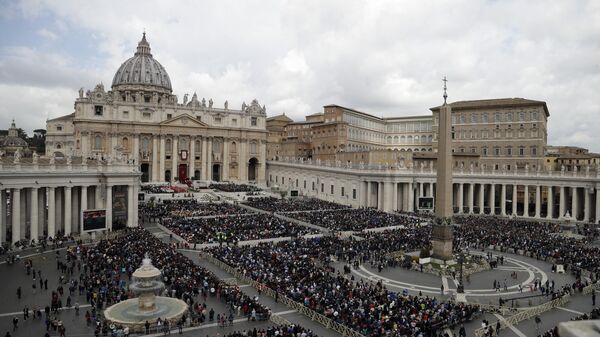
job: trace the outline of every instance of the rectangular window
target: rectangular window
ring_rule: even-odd
[[[344,197],[345,195],[345,188],[343,187],[341,187],[341,196]]]
[[[324,183],[321,183],[321,193],[324,193]]]
[[[531,147],[531,154],[532,156],[536,156],[537,154],[537,148],[535,147]]]
[[[356,189],[353,189],[352,195],[353,193],[353,199],[356,199],[357,193]]]
[[[307,186],[306,181],[307,180],[304,180],[303,183],[303,188],[306,189],[306,184]]]
[[[523,146],[522,148],[521,146],[519,149],[519,156],[523,156],[525,155],[524,150]]]
[[[315,188],[315,182],[312,182],[311,190],[313,190],[314,192]]]
[[[215,117],[214,119],[214,123],[216,124],[220,124],[222,120],[221,117]]]
[[[237,126],[237,119],[233,118],[235,119],[232,119],[232,124],[233,126]]]
[[[202,116],[196,116],[196,118],[198,121],[202,121]]]
[[[58,126],[56,127],[57,131],[62,131],[62,126]]]
[[[257,117],[251,117],[251,126],[257,126]]]
[[[506,150],[507,156],[512,156],[512,148],[510,147],[509,146]]]
[[[482,154],[483,156],[487,156],[488,154],[488,149],[484,147],[483,149],[482,147]]]
[[[334,193],[334,185],[330,185],[330,194],[333,195]]]
[[[495,157],[496,156],[500,156],[501,151],[499,150],[501,149],[496,147],[494,150]]]
[[[167,114],[167,119],[171,119],[172,118],[172,114],[168,113],[170,114]]]
[[[142,115],[144,119],[150,119],[151,117],[151,113],[149,112],[144,112]]]
[[[129,112],[127,111],[123,111],[123,117],[124,119],[128,119],[129,117]]]
[[[103,114],[103,106],[99,105],[95,105],[97,106],[94,106],[95,115],[98,116],[102,116]]]

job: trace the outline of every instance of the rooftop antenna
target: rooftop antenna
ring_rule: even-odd
[[[444,83],[444,88],[443,86],[444,91],[443,95],[444,101],[444,105],[448,104],[447,103],[446,101],[448,96],[447,93],[447,79],[445,75],[444,78],[442,80]]]

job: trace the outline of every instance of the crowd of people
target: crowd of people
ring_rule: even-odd
[[[210,184],[208,188],[224,192],[258,192],[262,190],[258,187],[253,185],[244,184],[228,183],[218,183],[214,184]]]
[[[251,330],[238,331],[221,335],[220,334],[214,337],[319,337],[314,332],[299,325],[293,324],[292,325],[276,326],[265,328],[259,329],[255,328]]]
[[[194,219],[181,217],[167,218],[162,218],[162,224],[191,244],[206,243],[236,243],[240,241],[254,240],[281,237],[296,237],[308,234],[316,234],[318,231],[280,219],[268,214],[252,214],[248,215],[227,216],[206,218],[198,218]]]
[[[387,213],[370,208],[359,208],[357,209],[344,209],[320,211],[312,211],[292,213],[285,214],[286,216],[336,231],[360,231],[365,229],[396,226],[413,226],[421,221],[419,218],[410,216]]]
[[[367,336],[396,335],[416,336],[420,333],[431,335],[446,326],[455,325],[470,319],[478,311],[477,307],[468,304],[444,302],[432,297],[409,296],[387,290],[380,281],[376,284],[362,280],[356,282],[335,271],[327,266],[327,257],[345,243],[337,237],[330,236],[320,238],[304,239],[242,247],[233,246],[212,248],[208,251],[217,258],[241,271],[245,275],[293,300],[298,302],[336,322],[344,325]]]
[[[236,214],[246,214],[250,212],[236,205],[224,202],[201,202],[195,199],[175,199],[171,200],[164,200],[159,203],[144,203],[139,205],[139,212],[140,216],[151,220],[159,220],[163,218],[188,218],[193,217],[220,216]]]
[[[347,206],[314,198],[296,198],[290,199],[270,197],[266,197],[264,198],[254,198],[245,203],[249,206],[271,212],[294,212],[299,211],[322,210],[345,209],[350,208]]]
[[[560,235],[560,225],[552,223],[531,222],[522,220],[488,217],[464,216],[455,218],[455,238],[454,247],[467,245],[478,248],[483,248],[492,245],[530,252],[533,257],[540,259],[554,258],[568,270],[572,271],[579,279],[583,270],[590,272],[591,280],[600,280],[600,248],[591,244],[591,239],[587,237],[581,238],[576,238]]]
[[[218,298],[228,305],[231,314],[237,309],[245,316],[261,314],[269,315],[270,310],[258,303],[256,299],[246,296],[237,287],[229,285],[219,279],[210,271],[193,263],[190,259],[181,254],[171,245],[164,243],[145,230],[136,228],[132,229],[112,240],[102,240],[95,246],[87,248],[81,247],[78,252],[82,262],[78,285],[79,292],[85,294],[87,301],[95,308],[100,309],[104,307],[132,297],[133,295],[127,286],[133,272],[140,266],[145,254],[149,253],[153,265],[161,270],[164,283],[166,287],[163,295],[179,298],[188,303],[190,310],[182,320],[188,325],[198,324],[213,317],[206,317],[206,298],[209,296]]]

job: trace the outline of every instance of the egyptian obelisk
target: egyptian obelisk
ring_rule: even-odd
[[[452,201],[452,149],[451,126],[451,108],[447,103],[447,94],[446,77],[444,77],[444,95],[443,93],[444,102],[439,111],[438,122],[437,176],[436,181],[435,217],[432,232],[432,238],[433,258],[438,260],[447,261],[452,260],[453,228],[451,223],[451,219],[453,214]]]

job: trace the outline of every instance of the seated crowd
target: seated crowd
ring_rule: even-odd
[[[258,329],[256,328],[248,331],[244,330],[225,334],[221,337],[318,337],[318,335],[314,333],[310,330],[297,325],[292,324],[287,326],[276,326],[265,328]]]
[[[258,192],[262,190],[258,187],[253,185],[242,184],[228,183],[218,183],[214,184],[210,184],[208,188],[218,190],[224,192]]]
[[[134,296],[127,285],[131,278],[132,274],[140,265],[145,254],[149,253],[153,265],[162,271],[162,276],[166,287],[163,295],[179,298],[185,301],[190,305],[190,309],[183,321],[192,324],[199,324],[205,320],[206,304],[206,298],[209,296],[218,298],[228,306],[233,313],[236,308],[246,316],[255,315],[260,313],[268,315],[270,310],[244,294],[235,286],[231,286],[220,280],[210,271],[193,263],[190,259],[178,252],[170,245],[164,243],[145,230],[136,228],[128,230],[114,239],[100,241],[97,245],[88,247],[78,245],[77,250],[71,249],[68,254],[68,261],[76,261],[78,255],[81,262],[81,272],[74,286],[79,288],[80,294],[84,294],[94,310],[105,307]]]
[[[262,244],[250,247],[214,247],[209,250],[215,257],[236,268],[247,276],[329,318],[367,336],[395,335],[404,336],[431,335],[445,326],[458,324],[471,318],[478,309],[468,304],[443,302],[433,297],[406,296],[386,289],[381,282],[374,284],[363,280],[356,282],[327,267],[321,267],[315,260],[326,261],[328,255],[344,244],[340,239],[333,237],[324,237],[311,239],[300,239],[272,244]]]
[[[245,209],[236,205],[223,202],[216,203],[214,202],[200,202],[194,199],[181,199],[177,200],[164,200],[160,203],[145,203],[139,205],[139,211],[140,217],[151,219],[161,219],[167,217],[193,217],[216,216],[239,214],[246,214],[250,212]]]
[[[388,213],[369,208],[360,208],[358,209],[345,209],[326,211],[304,212],[292,213],[286,214],[286,216],[337,231],[360,231],[365,229],[403,225],[406,226],[413,226],[419,223],[420,219],[411,216],[407,216]]]
[[[289,212],[300,211],[319,210],[342,209],[346,209],[350,207],[335,203],[314,198],[300,198],[288,199],[286,198],[282,199],[271,197],[266,197],[264,198],[254,198],[246,202],[247,205],[252,207],[271,212]]]
[[[162,218],[162,224],[191,244],[198,243],[235,243],[242,241],[282,237],[294,237],[318,233],[318,231],[280,219],[268,214],[252,214],[250,215],[244,215],[195,219],[179,217],[167,218]]]
[[[592,246],[589,238],[578,239],[559,235],[560,226],[556,224],[486,217],[464,216],[455,218],[455,223],[459,224],[455,228],[455,246],[468,244],[473,247],[481,248],[493,245],[531,252],[533,256],[540,259],[553,258],[565,266],[565,269],[570,270],[579,278],[582,270],[590,271],[592,280],[600,279],[600,247]]]

